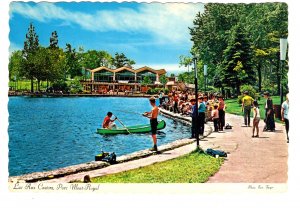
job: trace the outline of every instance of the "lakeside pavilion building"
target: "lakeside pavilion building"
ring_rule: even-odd
[[[86,91],[101,93],[106,93],[110,91],[117,91],[121,92],[128,91],[134,91],[145,92],[149,89],[147,88],[163,87],[159,80],[160,76],[166,74],[165,69],[156,70],[146,66],[138,69],[133,69],[129,67],[121,67],[116,69],[112,69],[105,67],[100,67],[90,70],[91,69],[86,69],[90,74],[90,78],[80,81]],[[147,75],[150,79],[151,83],[147,85],[142,85],[143,80]]]

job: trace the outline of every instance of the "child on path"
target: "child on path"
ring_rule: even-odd
[[[217,103],[216,105],[215,103],[214,108],[211,113],[211,117],[213,121],[214,125],[214,132],[218,132],[219,115],[218,107]]]
[[[252,133],[253,133],[252,137],[259,137],[259,127],[258,127],[260,120],[260,115],[258,102],[255,100],[254,99],[253,106],[253,129]],[[255,131],[256,129],[256,135],[254,135]]]

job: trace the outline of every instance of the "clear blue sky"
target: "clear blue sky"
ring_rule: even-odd
[[[192,27],[195,16],[199,11],[203,12],[204,5],[200,3],[195,4],[173,3],[164,4],[158,3],[111,3],[81,2],[77,3],[63,2],[44,2],[40,3],[28,2],[12,2],[10,5],[10,18],[9,22],[10,32],[9,36],[10,42],[10,52],[18,49],[22,49],[29,24],[33,23],[40,40],[40,44],[44,46],[48,46],[51,33],[56,30],[58,32],[59,46],[65,48],[66,43],[70,43],[76,50],[80,46],[84,47],[84,50],[94,49],[107,51],[112,55],[117,52],[122,52],[129,58],[135,60],[136,63],[135,68],[145,66],[149,66],[155,68],[165,68],[168,73],[176,72],[186,70],[186,68],[179,68],[179,55],[188,55],[192,45],[188,27]]]

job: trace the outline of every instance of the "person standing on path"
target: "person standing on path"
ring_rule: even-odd
[[[286,132],[287,138],[287,143],[289,143],[289,138],[288,134],[289,130],[289,119],[288,115],[289,111],[289,100],[288,98],[289,94],[286,94],[286,102],[285,100],[282,104],[281,113],[282,121],[286,122],[285,123]]]
[[[205,119],[206,105],[203,101],[203,97],[201,97],[203,96],[199,97],[199,102],[200,100],[198,111],[198,115],[199,129],[199,133],[202,137],[204,134],[204,129]]]
[[[190,112],[189,112],[192,118],[191,134],[191,138],[196,138],[196,133],[197,123],[197,119],[198,115],[196,113],[196,101],[195,99],[191,99],[190,101],[192,106]]]
[[[157,131],[157,127],[158,123],[157,119],[159,110],[157,106],[156,105],[154,96],[153,98],[152,96],[149,100],[152,107],[152,110],[150,112],[146,112],[142,115],[149,117],[147,118],[150,118],[151,131],[152,135],[153,144],[153,148],[149,149],[152,151],[158,151],[157,146],[157,136],[156,138]]]
[[[219,113],[219,125],[218,123],[219,128],[220,132],[221,130],[222,132],[225,125],[225,103],[222,96],[219,96],[218,99],[219,103],[218,107]]]
[[[266,98],[265,109],[265,121],[266,125],[265,126],[264,131],[275,131],[275,126],[274,115],[273,102],[271,97],[270,96],[269,92],[265,92],[264,94],[265,100]]]
[[[253,130],[252,134],[253,133],[252,137],[259,137],[259,127],[258,127],[260,120],[260,115],[258,102],[255,100],[254,99],[253,106]],[[254,135],[255,131],[256,128],[256,135]]]
[[[250,127],[250,115],[252,104],[254,100],[251,96],[250,97],[248,91],[245,91],[244,93],[244,97],[242,99],[242,110],[244,113],[244,123],[245,125]]]
[[[178,108],[178,103],[179,101],[177,93],[174,93],[173,97],[174,103],[174,113],[180,113],[179,109]]]
[[[163,92],[161,90],[159,93],[159,101],[160,107],[162,105],[163,99]]]
[[[218,104],[216,104],[215,103],[214,108],[211,113],[211,117],[214,124],[214,132],[218,132],[219,115],[218,106]]]

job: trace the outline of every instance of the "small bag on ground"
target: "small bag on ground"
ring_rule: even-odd
[[[218,155],[220,157],[227,157],[227,153],[223,151],[219,150],[207,149],[206,151],[206,155],[207,154],[211,156],[216,157]]]
[[[227,129],[232,129],[232,127],[228,122],[224,128]]]
[[[116,162],[116,155],[114,152],[110,154],[102,159],[102,161],[103,161],[107,162],[111,164],[115,164]]]
[[[101,153],[95,156],[95,161],[100,161],[104,158],[110,154],[108,152],[104,152],[102,151]]]

